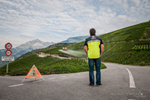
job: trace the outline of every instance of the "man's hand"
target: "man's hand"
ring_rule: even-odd
[[[101,44],[101,54],[100,54],[101,56],[104,50],[104,46],[105,45]]]
[[[87,55],[87,46],[85,44],[84,49]]]

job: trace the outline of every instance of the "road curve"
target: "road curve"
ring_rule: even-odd
[[[69,74],[61,74],[47,75],[43,75],[45,82],[41,79],[36,80],[34,79],[26,79],[23,84],[21,82],[24,78],[26,76],[0,76],[0,100],[150,100],[150,76],[150,67],[138,66],[123,65],[110,63],[103,63],[108,67],[105,69],[101,70],[102,76],[102,83],[103,85],[99,87],[93,86],[95,87],[88,86],[89,80],[88,72],[75,73]],[[130,87],[131,83],[130,82],[133,77],[134,84],[135,86],[134,88]],[[132,78],[130,79],[130,75],[131,73],[132,74]],[[128,69],[130,73],[129,75]]]

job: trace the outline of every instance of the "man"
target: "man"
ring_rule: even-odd
[[[94,28],[92,28],[89,30],[90,36],[91,37],[89,37],[85,40],[84,49],[86,53],[88,56],[89,72],[89,78],[90,84],[88,85],[93,86],[94,86],[94,64],[95,62],[96,70],[96,85],[98,86],[102,85],[101,82],[101,74],[100,70],[101,64],[101,60],[100,56],[101,56],[104,50],[104,46],[101,38],[95,35],[96,31]]]

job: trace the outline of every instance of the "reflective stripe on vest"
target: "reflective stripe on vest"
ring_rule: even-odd
[[[95,59],[99,58],[100,56],[100,49],[99,44],[100,46],[100,40],[92,40],[87,42],[88,46],[88,58]]]

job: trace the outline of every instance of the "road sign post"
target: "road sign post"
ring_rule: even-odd
[[[8,67],[9,61],[7,61],[7,68],[6,73],[8,73]]]
[[[10,56],[12,53],[12,51],[10,49],[12,48],[12,44],[11,43],[8,43],[4,45],[6,46],[4,47],[8,50],[5,51],[6,56],[2,56],[1,59],[3,61],[7,61],[7,64],[6,73],[8,73],[9,65],[9,61],[14,61],[14,57]]]

